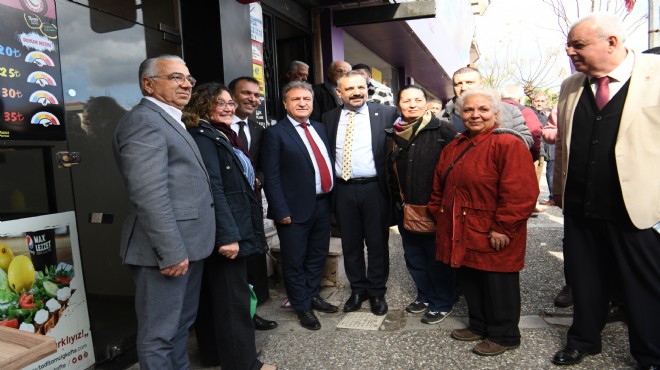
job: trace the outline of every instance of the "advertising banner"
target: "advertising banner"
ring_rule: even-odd
[[[87,369],[95,362],[83,276],[74,211],[14,220],[0,223],[0,324],[20,330],[53,337],[57,344],[57,352],[26,367],[31,370],[52,369]]]
[[[64,124],[64,108],[60,64],[58,49],[58,36],[55,12],[55,0],[0,0],[0,30],[0,106],[0,140],[46,140],[61,141],[66,139]]]

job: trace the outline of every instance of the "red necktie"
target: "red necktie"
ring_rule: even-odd
[[[314,154],[315,160],[319,169],[320,174],[321,184],[322,191],[326,193],[330,191],[332,183],[329,170],[326,162],[319,148],[313,138],[307,126],[307,123],[301,123],[300,125],[303,129]]]
[[[610,79],[607,75],[603,77],[597,78],[597,82],[598,84],[596,92],[595,100],[599,110],[603,109],[610,99],[610,94],[609,85]]]

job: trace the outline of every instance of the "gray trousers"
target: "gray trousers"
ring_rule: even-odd
[[[152,369],[163,370],[167,369],[178,370],[189,368],[187,349],[188,334],[195,321],[199,299],[203,266],[203,261],[189,262],[188,272],[183,277],[167,277],[160,274],[160,268],[129,265],[133,276],[136,289],[135,298],[135,305],[138,324],[137,342],[136,344],[140,370]]]

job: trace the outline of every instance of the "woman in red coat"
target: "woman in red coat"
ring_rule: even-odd
[[[469,327],[452,331],[452,337],[458,340],[469,341],[482,340],[472,348],[476,354],[493,356],[518,347],[520,343],[518,324],[520,316],[520,294],[519,273],[524,264],[527,230],[526,223],[534,209],[539,192],[532,157],[523,139],[514,131],[497,127],[499,103],[494,93],[484,90],[469,90],[455,102],[467,130],[444,149],[435,171],[434,188],[428,206],[437,222],[436,242],[437,246],[436,258],[458,270],[458,280],[468,305]]]

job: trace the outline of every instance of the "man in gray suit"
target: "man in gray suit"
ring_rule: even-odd
[[[188,103],[195,80],[190,75],[184,61],[177,56],[166,55],[145,60],[139,68],[140,87],[145,98],[119,121],[113,143],[115,157],[127,187],[129,198],[128,214],[123,226],[120,253],[124,263],[131,269],[136,288],[135,304],[138,321],[137,349],[140,369],[185,369],[189,367],[186,345],[189,331],[195,320],[199,298],[203,261],[213,250],[215,223],[211,190],[208,176],[197,147],[181,121],[181,109]]]

